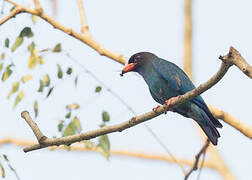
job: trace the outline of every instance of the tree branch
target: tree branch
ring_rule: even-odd
[[[191,168],[185,176],[184,180],[187,180],[189,176],[190,176],[192,172],[198,169],[198,166],[199,160],[202,154],[205,154],[210,142],[209,141],[207,138],[206,142],[199,152],[195,157],[195,161],[192,167]]]
[[[41,12],[42,14],[43,10],[39,2],[39,0],[33,0],[34,2],[36,12],[37,10],[40,14]]]
[[[89,34],[89,26],[88,26],[84,11],[83,4],[82,0],[77,0],[77,2],[79,10],[81,21],[82,26],[81,28],[81,32],[84,34]]]
[[[38,16],[46,21],[54,27],[69,35],[70,36],[74,37],[74,38],[79,40],[95,50],[101,55],[108,57],[112,59],[117,62],[122,63],[120,64],[125,64],[125,59],[122,54],[118,54],[109,50],[105,48],[95,40],[94,39],[90,34],[81,34],[59,23],[49,16],[44,13],[44,12],[37,9],[35,9],[33,10],[20,5],[10,0],[5,0],[8,2],[12,4],[17,8],[20,10],[16,11],[14,12],[16,13],[11,12],[8,16],[0,20],[0,25],[2,25],[3,24],[16,15],[22,13],[27,13],[32,14]]]
[[[244,123],[235,117],[229,114],[224,111],[210,105],[208,105],[210,110],[217,119],[221,119],[222,120],[231,126],[239,131],[244,135],[251,139],[252,139],[252,126]]]
[[[184,10],[185,14],[185,18],[184,37],[184,70],[186,74],[187,74],[190,79],[192,79],[192,23],[191,4],[191,0],[185,0]]]
[[[38,149],[44,148],[50,146],[57,145],[61,145],[63,144],[68,145],[78,141],[91,139],[102,135],[114,132],[120,132],[124,130],[151,119],[158,116],[163,113],[169,109],[182,103],[199,95],[217,83],[225,75],[228,70],[233,64],[233,62],[236,56],[237,51],[232,51],[235,49],[231,47],[228,55],[224,56],[220,56],[222,63],[220,68],[216,74],[209,80],[205,83],[201,85],[197,88],[190,91],[183,95],[175,97],[171,103],[169,107],[167,105],[163,105],[155,112],[151,111],[141,115],[133,117],[128,121],[119,124],[108,126],[95,130],[70,136],[58,138],[46,138],[38,144],[36,145],[24,148],[24,151],[27,152]],[[29,116],[28,112],[24,111],[25,115],[24,117],[24,113],[22,117],[25,118]],[[28,121],[33,119],[29,118]],[[36,131],[33,130],[35,134]]]
[[[139,152],[128,150],[110,150],[110,154],[113,155],[123,156],[130,157],[138,158],[143,159],[153,160],[162,161],[169,163],[175,163],[173,159],[170,157],[166,155],[157,153],[143,152]],[[9,144],[13,144],[20,147],[29,146],[31,146],[35,144],[37,142],[24,140],[23,139],[9,138],[3,138],[1,139],[0,140],[0,146]],[[72,145],[71,146],[71,151],[79,151],[83,152],[84,151],[97,152],[97,148],[88,148],[83,145],[83,143],[76,143]],[[176,157],[178,162],[185,165],[189,166],[193,166],[194,164],[194,162],[186,159]],[[69,150],[63,146],[53,146],[49,148],[51,149],[49,150]],[[210,163],[206,162],[203,166],[215,170],[215,167]]]

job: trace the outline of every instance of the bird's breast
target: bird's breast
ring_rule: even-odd
[[[162,101],[164,101],[170,98],[178,95],[176,91],[172,88],[170,84],[157,73],[155,72],[151,72],[153,73],[149,73],[147,76],[143,75],[143,77],[153,94],[160,99],[162,99]]]

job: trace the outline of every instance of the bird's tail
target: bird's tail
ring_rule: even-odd
[[[210,119],[204,111],[200,109],[201,114],[203,118],[203,122],[202,120],[197,121],[200,126],[204,132],[207,135],[208,139],[213,143],[211,144],[217,145],[218,139],[220,136],[220,135],[214,124],[212,123]]]
[[[198,123],[204,132],[207,136],[210,141],[211,141],[213,145],[217,145],[218,141],[218,139],[220,136],[219,132],[218,131],[212,123],[211,121],[208,121],[207,124],[204,124]]]

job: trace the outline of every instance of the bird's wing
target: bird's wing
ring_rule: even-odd
[[[154,69],[159,73],[161,77],[167,81],[170,86],[180,94],[184,94],[189,91],[190,91],[195,88],[195,87],[189,78],[182,69],[177,66],[177,65],[173,63],[160,58],[155,58],[152,62]],[[202,108],[212,121],[216,127],[222,127],[222,126],[217,119],[215,119],[205,103],[202,97],[198,96],[189,101],[191,101],[199,107]]]
[[[173,63],[159,58],[157,58],[152,61],[152,62],[154,69],[158,72],[160,76],[168,82],[170,86],[180,94],[183,94],[195,88],[195,87],[189,78],[184,72],[183,70]]]

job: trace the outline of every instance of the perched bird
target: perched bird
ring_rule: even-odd
[[[169,105],[173,97],[184,94],[189,91],[195,88],[195,87],[183,70],[173,63],[160,58],[154,54],[147,52],[142,52],[135,54],[129,59],[128,64],[124,67],[122,71],[121,76],[126,73],[131,71],[139,73],[143,77],[149,88],[151,95],[155,101],[161,104],[165,104],[165,103]],[[221,128],[222,124],[214,117],[208,108],[201,96],[198,96],[172,109],[173,112],[176,112],[188,118],[194,119],[199,125],[205,133],[212,144],[217,145],[217,141],[220,136],[219,132],[217,131],[216,127]],[[155,111],[158,107],[152,109]]]

